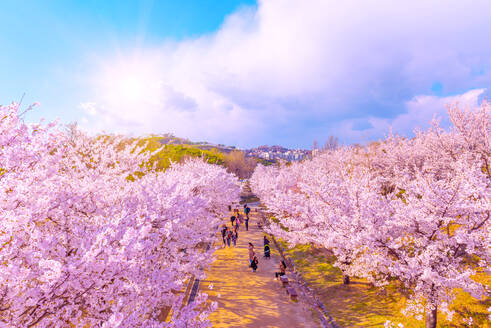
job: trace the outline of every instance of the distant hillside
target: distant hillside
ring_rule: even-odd
[[[208,163],[221,165],[224,164],[224,154],[220,151],[214,148],[206,149],[202,149],[189,143],[188,139],[178,138],[171,136],[152,136],[141,138],[139,144],[142,145],[147,142],[146,149],[152,152],[160,148],[164,145],[163,149],[152,156],[148,164],[153,166],[156,162],[156,170],[164,170],[170,166],[172,162],[175,163],[179,162],[188,157],[203,157]]]
[[[230,153],[237,148],[234,146],[228,146],[221,144],[214,144],[204,141],[194,142],[189,140],[189,139],[177,137],[171,134],[165,134],[163,135],[151,135],[150,138],[157,140],[163,145],[188,145],[204,150],[217,150],[223,153]]]
[[[171,164],[180,162],[190,157],[200,157],[209,163],[225,166],[229,172],[236,174],[241,179],[250,177],[257,164],[258,160],[253,158],[246,158],[244,152],[234,149],[234,147],[227,147],[223,145],[214,145],[202,142],[198,143],[193,143],[186,139],[180,138],[170,135],[161,136],[155,135],[144,137],[139,139],[139,146],[145,146],[145,151],[153,152],[157,151],[146,164],[150,167],[155,167],[156,170],[166,170]]]
[[[240,150],[233,146],[228,146],[221,144],[213,144],[201,141],[197,142],[190,141],[189,139],[177,137],[171,134],[165,134],[163,135],[152,135],[140,138],[140,145],[146,144],[146,150],[153,152],[160,148],[163,148],[151,157],[148,165],[156,165],[156,170],[165,170],[173,163],[180,162],[186,158],[191,157],[201,157],[211,164],[224,165],[230,171],[242,178],[249,178],[258,162],[264,165],[270,165],[275,163],[280,160],[293,161],[299,161],[311,155],[311,151],[298,149],[294,150],[277,145],[271,146],[264,145],[253,149]]]

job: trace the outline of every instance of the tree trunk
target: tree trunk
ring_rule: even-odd
[[[350,277],[348,275],[344,275],[343,278],[343,284],[346,285],[350,284]]]
[[[432,310],[427,310],[425,320],[425,328],[436,328],[437,326],[437,309],[436,304]]]

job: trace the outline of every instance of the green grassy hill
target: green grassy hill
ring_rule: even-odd
[[[186,158],[195,157],[201,157],[209,163],[221,165],[224,163],[224,154],[215,148],[208,150],[201,149],[194,145],[184,143],[180,143],[185,139],[163,137],[159,136],[151,136],[149,137],[141,138],[138,145],[143,146],[146,142],[147,144],[144,150],[152,152],[157,150],[163,146],[164,147],[150,158],[148,165],[152,166],[156,164],[156,170],[165,170],[173,163],[180,162]]]

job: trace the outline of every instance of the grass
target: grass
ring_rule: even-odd
[[[363,279],[351,278],[351,285],[343,285],[343,276],[339,269],[333,266],[334,259],[323,250],[306,245],[299,245],[289,249],[286,243],[280,242],[286,250],[286,254],[295,264],[297,270],[317,293],[328,311],[338,325],[342,327],[383,327],[387,319],[397,323],[402,323],[407,328],[423,327],[423,322],[403,315],[401,311],[405,306],[406,299],[401,292],[402,288],[395,282],[384,288],[374,287]],[[473,317],[474,327],[491,327],[488,318],[488,309],[491,305],[490,299],[476,300],[463,291],[457,291],[457,297],[451,309],[456,312],[451,323],[447,321],[444,314],[438,313],[438,328],[446,328],[463,327],[463,318]],[[491,276],[483,273],[475,278],[491,287]]]

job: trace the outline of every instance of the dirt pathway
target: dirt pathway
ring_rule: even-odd
[[[215,252],[216,260],[207,271],[207,279],[200,282],[200,290],[209,294],[209,299],[218,302],[218,310],[211,314],[210,319],[214,327],[279,327],[283,328],[320,327],[318,320],[314,319],[312,313],[302,301],[296,302],[290,301],[289,297],[279,281],[274,279],[274,272],[278,270],[279,258],[274,252],[270,260],[266,260],[263,256],[263,233],[257,228],[257,217],[253,211],[250,222],[249,231],[245,231],[244,223],[240,227],[237,247],[221,248]],[[254,274],[248,266],[248,242],[253,242],[259,261],[259,269]],[[213,284],[213,289],[209,290],[209,284]],[[229,226],[231,221],[224,222]]]

